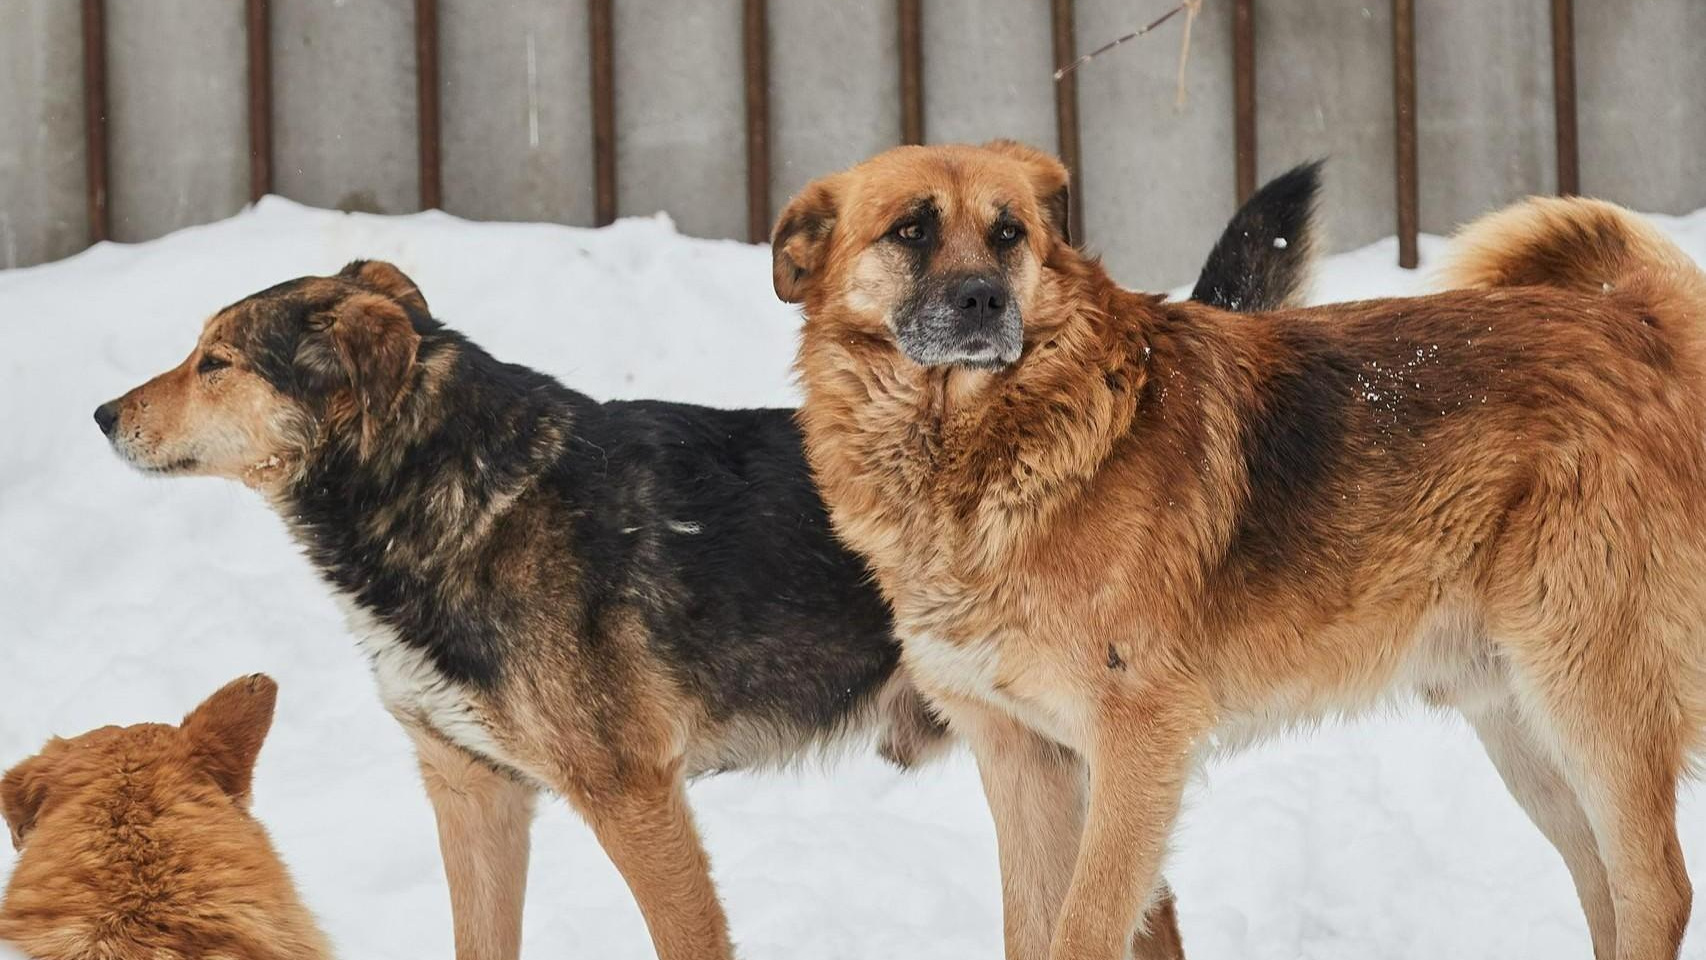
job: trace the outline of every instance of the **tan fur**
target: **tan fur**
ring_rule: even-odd
[[[1050,160],[963,148],[894,151],[807,188],[801,196],[836,198],[820,247],[778,252],[815,267],[778,292],[804,300],[807,321],[799,358],[808,449],[839,532],[869,560],[895,608],[908,669],[978,749],[998,819],[1044,776],[1046,750],[1004,748],[1011,726],[964,719],[968,702],[1082,757],[1091,772],[1087,820],[1049,955],[1058,960],[1120,958],[1159,872],[1184,781],[1208,750],[1325,715],[1358,711],[1407,689],[1474,718],[1503,777],[1573,870],[1601,960],[1674,959],[1692,898],[1674,829],[1675,789],[1706,724],[1706,498],[1706,295],[1700,273],[1654,231],[1608,204],[1538,201],[1468,231],[1453,278],[1494,289],[1245,317],[1128,292],[1035,219],[1029,233],[1041,276],[1023,292],[1024,356],[1002,371],[922,369],[896,350],[885,304],[854,295],[871,281],[854,277],[892,212],[926,191],[948,207],[996,197],[1019,205]]]
[[[0,939],[41,960],[309,960],[332,956],[261,827],[247,812],[252,767],[272,718],[277,686],[263,675],[233,681],[190,714],[180,727],[156,724],[103,728],[70,740],[52,740],[42,752],[9,771],[0,783],[0,807],[22,852],[0,908]]]
[[[461,960],[515,960],[520,951],[532,811],[542,790],[564,798],[586,819],[635,895],[661,960],[726,960],[734,955],[727,925],[686,800],[685,780],[720,769],[780,766],[809,755],[877,740],[884,755],[905,765],[941,750],[945,736],[898,671],[882,690],[869,692],[834,730],[721,713],[684,687],[683,670],[660,654],[640,600],[581,615],[583,565],[599,561],[567,549],[580,519],[517,463],[515,481],[444,482],[423,493],[403,487],[395,498],[366,508],[350,525],[383,544],[388,561],[416,566],[446,606],[477,606],[499,596],[521,614],[503,624],[508,651],[501,679],[487,687],[446,682],[395,630],[343,595],[351,628],[373,663],[383,701],[412,737],[436,820]],[[425,355],[408,313],[427,310],[415,284],[390,264],[357,261],[336,277],[308,278],[232,305],[209,320],[188,359],[118,399],[114,444],[124,457],[147,471],[237,478],[267,495],[292,526],[303,521],[283,498],[314,455],[333,447],[392,468],[408,444],[455,412],[445,394],[464,346],[450,342]],[[517,455],[537,465],[554,462],[571,438],[572,425],[566,415],[531,423]],[[272,387],[259,366],[288,355],[293,378],[316,378],[298,397]],[[451,481],[460,470],[481,478],[491,467],[472,455],[439,474]],[[271,342],[279,317],[305,317],[305,329]],[[431,533],[410,536],[423,519],[434,521]],[[202,366],[209,355],[229,364],[209,371]]]
[[[450,894],[457,958],[512,958],[520,956],[523,910],[536,788],[480,762],[476,757],[419,728],[408,728],[416,747],[424,784],[435,813]]]

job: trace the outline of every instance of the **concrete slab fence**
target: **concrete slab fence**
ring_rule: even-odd
[[[1706,2],[1684,0],[1202,0],[1184,70],[1186,103],[1175,104],[1183,14],[1056,80],[1057,67],[1166,13],[1177,0],[5,0],[0,5],[0,268],[59,259],[99,240],[136,241],[228,215],[267,192],[324,207],[392,213],[435,207],[469,218],[604,224],[617,216],[668,211],[686,234],[762,240],[774,213],[805,182],[896,143],[1019,138],[1058,152],[1073,169],[1080,234],[1127,283],[1154,288],[1187,282],[1225,217],[1259,180],[1302,160],[1328,156],[1326,222],[1335,249],[1398,233],[1400,261],[1414,263],[1416,231],[1443,232],[1487,209],[1528,193],[1585,192],[1661,213],[1706,207]]]

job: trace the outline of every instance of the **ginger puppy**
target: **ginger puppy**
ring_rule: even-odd
[[[0,807],[21,856],[0,907],[0,939],[41,960],[314,960],[332,955],[261,826],[248,812],[253,767],[272,720],[277,687],[269,677],[256,675],[233,681],[191,712],[180,726],[153,724],[102,728],[72,739],[57,739],[0,778]]]
[[[999,831],[1010,957],[1046,948],[1055,960],[1118,960],[1155,891],[1184,782],[1210,750],[1409,692],[1463,712],[1513,793],[1569,865],[1601,960],[1668,960],[1677,956],[1692,897],[1674,825],[1677,780],[1701,746],[1706,703],[1706,277],[1645,222],[1607,203],[1538,199],[1488,218],[1458,240],[1455,293],[1246,315],[1125,291],[1066,240],[1067,172],[1054,159],[1015,144],[897,149],[808,186],[783,212],[773,238],[776,291],[806,313],[799,360],[807,451],[839,534],[868,560],[893,609],[909,675],[975,749]]]

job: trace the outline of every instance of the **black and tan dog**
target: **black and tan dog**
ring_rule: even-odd
[[[1185,781],[1206,752],[1410,691],[1468,717],[1515,797],[1563,856],[1576,884],[1599,960],[1670,960],[1677,955],[1692,898],[1674,823],[1678,780],[1706,743],[1706,274],[1646,222],[1608,203],[1540,198],[1487,218],[1458,240],[1453,293],[1242,316],[1125,290],[1063,238],[1065,169],[1039,152],[1000,142],[985,148],[901,148],[808,186],[784,211],[773,244],[778,294],[805,304],[801,419],[811,461],[839,533],[868,559],[892,604],[908,673],[977,752],[998,827],[1016,953],[1062,960],[1119,960],[1153,890]]]
[[[388,708],[411,733],[436,813],[452,897],[459,957],[501,960],[518,955],[532,803],[541,789],[563,795],[588,821],[635,894],[662,959],[697,960],[731,955],[726,924],[684,796],[684,779],[711,771],[781,765],[805,751],[880,727],[883,752],[903,766],[927,756],[946,735],[899,673],[887,608],[862,562],[836,542],[810,476],[791,409],[723,410],[659,402],[595,402],[532,370],[499,361],[433,318],[417,286],[390,264],[356,261],[336,276],[290,280],[217,312],[184,363],[99,409],[96,418],[123,459],[148,473],[236,478],[265,495],[345,605]],[[1303,246],[1216,258],[1204,288],[1290,297],[1309,265]],[[1238,237],[1308,220],[1317,175],[1310,167],[1261,193],[1228,229]],[[1170,904],[1155,919],[1154,958],[1179,955]]]

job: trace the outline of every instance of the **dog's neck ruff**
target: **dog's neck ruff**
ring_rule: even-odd
[[[1118,289],[1095,262],[1069,252],[1055,257],[1057,273],[1027,321],[1027,346],[1018,362],[999,371],[919,367],[886,342],[840,335],[832,318],[809,317],[797,365],[806,397],[800,415],[812,464],[841,536],[872,561],[897,603],[902,582],[956,580],[996,568],[1035,535],[1076,489],[1088,483],[1134,423],[1151,372],[1150,330],[1138,325],[1116,328],[1111,301],[1123,298],[1156,299]]]
[[[280,498],[279,509],[321,575],[347,600],[375,622],[397,632],[406,644],[424,649],[438,669],[451,678],[481,686],[494,679],[491,631],[471,602],[483,552],[492,544],[494,529],[560,455],[570,435],[571,411],[562,396],[539,387],[541,376],[502,365],[464,341],[423,342],[420,381],[365,455],[354,438],[329,437],[310,458],[297,482]]]

